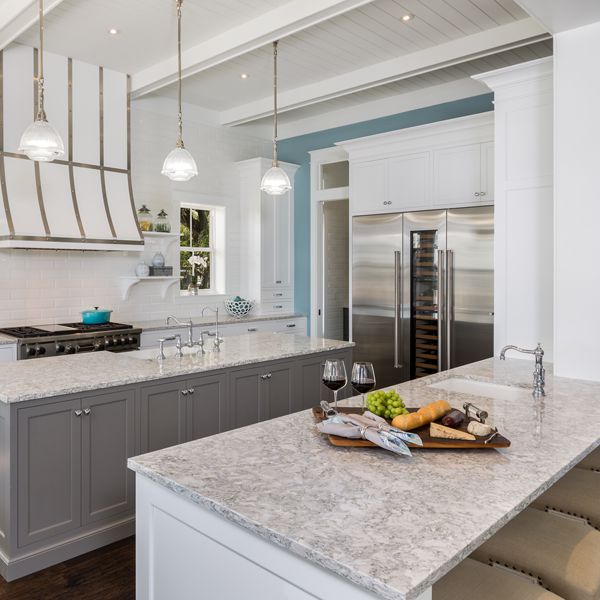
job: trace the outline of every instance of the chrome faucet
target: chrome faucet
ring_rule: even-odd
[[[202,310],[202,316],[204,316],[206,310],[212,310],[216,314],[215,321],[215,332],[205,331],[203,333],[211,337],[214,337],[214,341],[213,343],[215,351],[219,352],[221,343],[223,342],[223,338],[219,336],[219,308],[213,308],[209,306],[205,306]]]
[[[533,383],[534,387],[532,392],[533,396],[537,398],[545,396],[545,369],[543,366],[543,362],[544,350],[539,342],[534,350],[525,349],[512,345],[508,345],[501,349],[499,360],[505,360],[505,355],[508,350],[513,350],[527,354],[533,354],[535,357],[535,369],[533,373]]]
[[[156,359],[161,362],[167,359],[164,353],[164,342],[176,340],[176,350],[177,348],[176,356],[179,358],[183,357],[182,347],[181,342],[181,337],[178,333],[174,335],[169,337],[159,339],[159,353]]]
[[[185,346],[192,348],[195,344],[193,338],[193,323],[191,318],[190,318],[184,322],[181,321],[177,318],[175,316],[169,315],[166,320],[166,325],[169,325],[172,320],[179,325],[188,327],[188,341]]]

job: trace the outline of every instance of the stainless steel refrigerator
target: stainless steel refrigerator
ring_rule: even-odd
[[[352,338],[355,343],[354,359],[374,362],[378,388],[417,378],[493,356],[493,321],[494,303],[493,280],[493,206],[455,209],[354,217],[352,236]]]

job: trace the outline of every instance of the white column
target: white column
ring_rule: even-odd
[[[562,376],[600,381],[600,275],[599,252],[600,200],[600,71],[597,66],[600,53],[600,22],[560,33],[555,36],[555,190],[556,237],[555,242],[555,374]]]
[[[553,356],[553,108],[553,87],[552,58],[533,61],[480,75],[475,78],[487,84],[495,93],[495,313],[494,343],[496,356],[503,345],[512,344],[532,348],[541,341],[549,361]]]

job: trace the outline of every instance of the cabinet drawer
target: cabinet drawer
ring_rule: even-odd
[[[273,324],[272,329],[274,332],[306,335],[306,320],[303,318],[299,318],[297,319],[289,319],[291,320],[284,319],[272,322]]]
[[[272,302],[264,302],[261,306],[263,313],[267,314],[288,313],[293,312],[294,303],[290,300],[284,300],[278,301],[276,300]]]
[[[263,288],[261,292],[262,303],[275,303],[279,300],[293,300],[293,289],[286,287],[279,288]]]

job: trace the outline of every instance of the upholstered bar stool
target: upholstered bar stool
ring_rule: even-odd
[[[590,454],[577,465],[577,468],[580,468],[589,470],[600,471],[600,447]]]
[[[535,501],[532,506],[541,510],[553,510],[585,519],[593,527],[600,530],[600,472],[576,468],[570,471],[546,492]]]
[[[471,557],[485,563],[497,563],[538,578],[541,585],[567,600],[600,600],[600,532],[583,522],[572,518],[528,508],[510,522],[494,536],[474,552]]]
[[[564,600],[540,586],[521,577],[471,559],[466,559],[433,586],[433,600]]]

